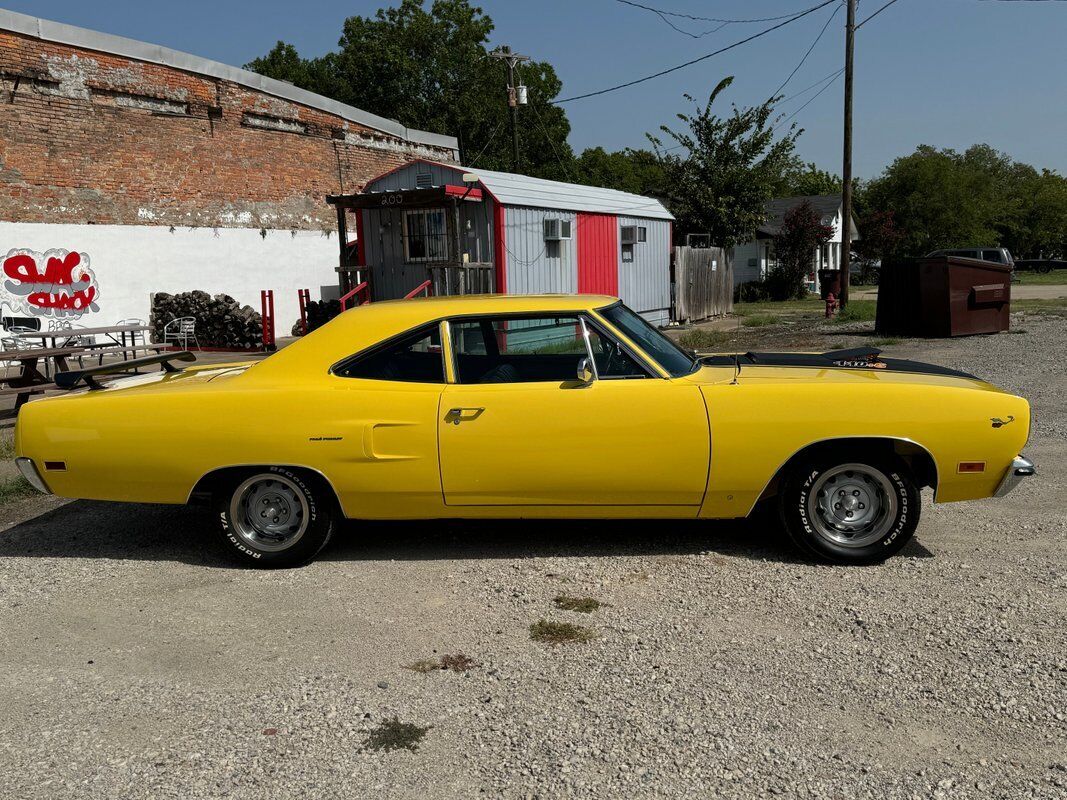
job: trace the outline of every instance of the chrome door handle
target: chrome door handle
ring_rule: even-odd
[[[484,407],[457,407],[449,410],[446,416],[445,420],[458,426],[462,420],[471,421],[478,418],[484,411]]]

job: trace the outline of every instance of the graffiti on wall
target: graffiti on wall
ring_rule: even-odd
[[[80,316],[91,311],[98,311],[99,287],[87,253],[54,248],[43,253],[26,249],[12,249],[3,259],[0,298],[16,315],[60,318]]]

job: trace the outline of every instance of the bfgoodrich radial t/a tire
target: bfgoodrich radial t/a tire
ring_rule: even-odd
[[[913,535],[919,520],[921,496],[919,490],[903,464],[853,456],[811,458],[798,464],[786,478],[779,500],[780,516],[790,538],[803,552],[839,564],[865,564],[879,562],[898,552]]]
[[[299,566],[312,560],[328,543],[336,523],[332,499],[305,475],[283,467],[270,467],[240,475],[216,493],[215,512],[223,544],[235,560],[248,566],[266,568]]]

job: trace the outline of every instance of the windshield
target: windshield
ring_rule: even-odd
[[[679,377],[691,373],[696,365],[696,361],[677,345],[640,316],[620,302],[606,308],[598,309],[598,313],[621,331],[659,364],[667,372],[673,377]]]

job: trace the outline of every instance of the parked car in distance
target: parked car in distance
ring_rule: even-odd
[[[1029,403],[961,371],[880,356],[874,348],[815,354],[751,353],[697,358],[611,296],[492,295],[378,302],[354,308],[263,361],[178,369],[174,360],[192,360],[192,353],[166,354],[126,363],[164,362],[168,370],[102,382],[98,378],[116,366],[93,367],[59,376],[66,385],[90,384],[67,394],[29,402],[18,417],[15,440],[18,467],[35,488],[65,497],[148,503],[211,503],[220,542],[242,563],[266,568],[307,563],[327,544],[341,519],[541,518],[688,519],[745,517],[770,504],[793,541],[808,554],[848,565],[879,561],[902,549],[919,521],[921,487],[932,487],[935,503],[1002,496],[1035,470],[1019,455],[1029,436]],[[649,525],[649,536],[663,536],[663,527]]]
[[[952,256],[982,260],[1011,266],[1015,263],[1008,249],[999,247],[997,248],[961,248],[937,250],[927,254],[928,258],[933,257]]]

